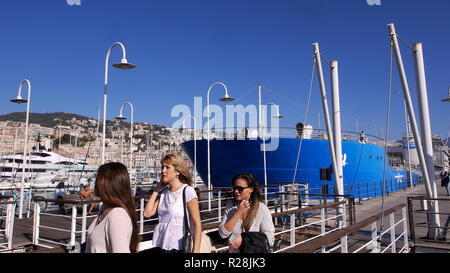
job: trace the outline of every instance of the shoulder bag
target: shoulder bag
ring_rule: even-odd
[[[193,237],[190,233],[190,229],[188,220],[187,216],[188,214],[185,193],[187,186],[183,189],[183,196],[184,218],[184,227],[185,225],[184,235],[182,239],[183,245],[183,249],[182,249],[184,253],[192,253],[192,252],[194,245],[193,241]],[[210,238],[208,238],[210,237],[203,232],[201,234],[201,240],[200,253],[210,253],[215,252],[215,248],[213,247]]]

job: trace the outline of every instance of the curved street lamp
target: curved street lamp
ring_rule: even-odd
[[[22,162],[22,174],[21,187],[20,196],[19,215],[19,219],[22,219],[23,210],[24,188],[25,176],[25,172],[27,160],[26,161],[27,145],[28,134],[29,112],[30,108],[31,92],[31,84],[29,80],[25,79],[21,83],[18,90],[18,95],[16,98],[11,100],[11,102],[20,104],[25,103],[27,103],[26,120],[25,135]],[[27,100],[22,99],[21,94],[21,90],[23,86],[26,83],[28,87],[28,96]]]
[[[114,119],[122,121],[127,119],[123,115],[123,109],[125,105],[129,105],[131,109],[131,120],[130,139],[130,147],[129,166],[129,172],[131,177],[132,169],[132,163],[133,145],[133,130],[134,112],[134,108],[131,102],[127,101],[128,102],[123,103],[120,109],[120,115]]]
[[[109,59],[111,52],[114,47],[119,46],[122,48],[122,52],[123,56],[120,63],[116,63],[112,65],[113,67],[118,68],[123,70],[132,69],[136,67],[136,66],[128,62],[126,58],[126,51],[125,47],[122,43],[118,42],[115,42],[109,49],[107,53],[105,64],[105,73],[104,90],[104,94],[103,117],[103,127],[102,150],[102,165],[104,164],[105,160],[105,153],[106,131],[106,117],[107,97],[108,75],[109,63]]]
[[[281,114],[280,116],[279,105],[273,103],[269,103],[266,105],[271,106],[275,106],[277,111],[275,116],[273,116],[273,118],[278,119],[284,118],[283,114],[282,116]]]
[[[225,84],[221,82],[216,82],[212,84],[211,84],[208,90],[207,95],[207,150],[208,172],[208,191],[212,190],[211,189],[211,185],[210,162],[210,102],[210,93],[213,88],[217,85],[221,85],[225,90],[225,96],[219,100],[223,102],[229,102],[234,100],[234,98],[230,97],[228,94],[228,90]],[[211,192],[208,192],[208,209],[210,212],[211,208]]]
[[[184,122],[186,118],[190,118],[194,120],[194,174],[193,178],[194,182],[194,188],[196,187],[197,165],[197,142],[196,135],[197,129],[196,125],[197,121],[195,117],[191,115],[187,115],[189,116],[185,116],[182,121],[183,123],[183,129],[185,128],[185,124]]]

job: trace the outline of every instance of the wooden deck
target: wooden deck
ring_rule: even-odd
[[[33,218],[20,220],[16,218],[14,226],[13,249],[32,244],[33,232]],[[400,204],[407,204],[407,196],[423,196],[426,194],[424,186],[421,185],[415,188],[393,193],[385,197],[384,204],[385,211]],[[356,203],[356,223],[377,214],[381,213],[382,204],[382,200],[379,196],[378,198],[373,199]],[[70,230],[71,221],[70,213],[65,217],[57,217],[45,215],[41,215],[41,225],[55,227]],[[54,240],[62,244],[67,244],[70,240],[70,234],[66,232],[44,229],[40,229],[40,236],[41,238]],[[433,245],[425,241],[415,250],[419,252],[429,252]],[[448,202],[439,202],[441,212],[450,212],[450,198]],[[426,236],[427,228],[416,228],[416,237],[421,238]],[[426,214],[419,214],[415,216],[416,222],[426,222]],[[438,192],[440,197],[446,197],[446,190],[442,187],[438,186]],[[448,224],[450,217],[446,216],[441,216],[441,225]],[[87,219],[87,228],[96,217],[92,216]],[[81,231],[81,218],[77,222],[77,231]],[[152,229],[153,225],[146,224],[144,230],[147,231]],[[450,249],[446,249],[444,243],[444,248],[440,251],[444,251],[450,252]],[[363,231],[357,236],[366,236]],[[81,236],[78,232],[77,239]],[[448,237],[445,242],[450,242]],[[42,242],[44,245],[49,243]],[[147,234],[146,238],[149,239]]]

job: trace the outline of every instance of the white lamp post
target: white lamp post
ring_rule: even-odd
[[[110,54],[112,50],[115,46],[120,46],[122,49],[123,55],[122,59],[120,63],[113,64],[113,67],[118,68],[123,70],[132,69],[136,67],[135,65],[128,63],[127,59],[126,58],[126,51],[125,47],[122,43],[118,42],[115,42],[109,49],[107,53],[105,64],[105,73],[104,90],[104,94],[103,117],[103,128],[102,151],[102,162],[100,163],[104,164],[105,160],[105,152],[106,130],[106,118],[107,96],[108,76],[109,60]]]
[[[225,102],[229,102],[234,100],[234,98],[229,97],[228,92],[226,85],[221,82],[214,82],[209,88],[207,94],[207,146],[207,150],[208,172],[208,191],[212,190],[211,189],[211,185],[210,162],[210,123],[209,125],[210,117],[210,93],[213,87],[217,85],[220,85],[224,87],[225,91],[225,95],[224,97],[220,99],[220,101]],[[211,194],[212,193],[208,192],[208,209],[210,212],[211,208]]]
[[[132,172],[132,163],[133,145],[133,130],[134,112],[134,108],[132,104],[133,103],[126,101],[128,102],[123,103],[120,109],[120,115],[114,119],[122,121],[127,119],[123,115],[123,108],[125,105],[129,105],[131,109],[131,120],[130,139],[130,145],[129,168],[130,176]]]
[[[197,133],[196,127],[197,129],[196,125],[197,121],[195,117],[191,115],[189,115],[183,118],[183,130],[185,126],[184,122],[186,118],[192,118],[194,121],[194,174],[193,178],[194,182],[194,189],[196,186],[196,179],[197,173],[196,169],[197,163],[197,144],[196,131]]]
[[[267,178],[267,163],[266,156],[265,131],[265,127],[264,120],[265,119],[261,118],[261,123],[263,140],[263,147],[264,165],[264,169],[265,189],[265,202],[267,206],[268,183]],[[279,108],[279,106],[273,103],[268,103],[267,106],[272,105],[273,105],[276,107],[277,111],[277,114],[272,118],[279,119],[280,119],[284,117],[285,116],[280,115]]]
[[[23,103],[27,103],[26,121],[25,134],[23,153],[22,161],[22,172],[21,189],[20,196],[19,215],[19,219],[22,219],[23,209],[24,190],[25,174],[26,165],[27,161],[26,162],[27,144],[28,134],[29,112],[30,108],[31,92],[31,85],[30,81],[25,79],[21,83],[18,90],[18,95],[16,99],[12,99],[11,102],[20,104]],[[23,86],[26,82],[28,86],[28,96],[27,100],[22,99],[21,94],[21,90]]]

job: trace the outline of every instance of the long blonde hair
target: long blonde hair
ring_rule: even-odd
[[[181,158],[180,156],[173,154],[166,154],[161,160],[161,165],[165,163],[174,166],[175,170],[180,173],[178,177],[178,179],[184,184],[188,184],[186,185],[192,186],[193,182],[192,180],[192,176],[187,167],[185,163]]]

